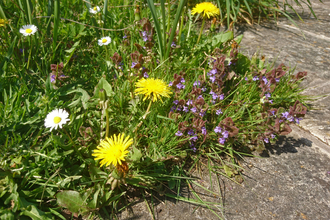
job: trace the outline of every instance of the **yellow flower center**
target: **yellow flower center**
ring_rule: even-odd
[[[102,39],[102,43],[106,43],[107,41],[107,39]]]
[[[57,124],[60,122],[61,122],[62,119],[60,117],[56,116],[54,118],[54,123]]]
[[[121,149],[115,148],[114,147],[113,152],[114,158],[119,159],[122,155],[122,153]]]
[[[92,8],[94,9],[95,12],[97,9],[97,7]]]
[[[32,29],[28,29],[30,28],[26,29],[26,33],[31,33],[32,31]]]

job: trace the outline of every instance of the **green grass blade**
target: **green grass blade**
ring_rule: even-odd
[[[169,55],[171,48],[172,41],[173,41],[176,30],[177,25],[182,12],[185,4],[187,2],[184,0],[180,0],[175,17],[175,20],[173,21],[172,28],[169,40],[167,45],[165,58],[166,60],[169,56]]]
[[[148,6],[151,12],[151,14],[153,18],[156,31],[158,40],[158,45],[161,59],[163,60],[164,58],[164,48],[163,43],[162,34],[159,21],[158,20],[157,16],[156,11],[153,0],[147,0]]]

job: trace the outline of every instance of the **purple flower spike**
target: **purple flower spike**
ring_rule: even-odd
[[[180,131],[179,130],[178,132],[174,134],[177,136],[182,136],[184,134]]]
[[[223,145],[224,145],[225,142],[225,138],[219,138],[219,143]]]
[[[218,126],[216,126],[216,128],[214,130],[215,133],[221,133],[222,132],[222,128]]]
[[[219,115],[223,113],[221,109],[219,109],[216,111],[216,115]]]

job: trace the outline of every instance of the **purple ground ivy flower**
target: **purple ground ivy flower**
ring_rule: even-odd
[[[175,47],[178,46],[174,43],[176,42],[172,42],[171,47]]]
[[[273,104],[273,100],[269,100],[268,99],[269,103]]]
[[[302,119],[303,118],[295,118],[295,121],[298,125]]]
[[[180,83],[175,86],[179,89],[184,89],[185,87],[185,85],[184,85]]]
[[[213,69],[208,72],[208,76],[212,76],[216,74],[217,73],[217,69]]]
[[[228,131],[224,131],[223,133],[222,131],[223,138],[226,138],[224,139],[228,138],[229,132]]]
[[[214,130],[215,133],[221,133],[222,132],[222,128],[218,126],[216,126],[216,128]]]
[[[200,128],[202,129],[202,134],[205,135],[207,134],[207,131],[205,127]]]
[[[264,138],[264,142],[267,143],[269,143],[269,139],[268,138]]]
[[[193,151],[194,152],[196,152],[197,151],[196,147],[193,146],[195,146],[193,142],[192,144],[191,142],[190,147]]]
[[[262,79],[266,85],[267,83],[268,85],[268,81],[266,77],[264,76],[263,75]]]
[[[195,134],[193,130],[191,128],[188,132],[188,136],[189,135],[191,136]]]
[[[266,98],[270,98],[271,96],[271,94],[267,92],[265,95]]]
[[[195,107],[194,107],[190,109],[191,112],[196,113],[197,112],[197,108]]]
[[[216,115],[219,115],[223,113],[221,109],[219,109],[216,111]]]
[[[169,83],[169,87],[170,87],[174,84],[173,83],[171,80]]]
[[[258,76],[254,76],[252,80],[255,81],[259,80]]]
[[[287,119],[289,115],[289,112],[286,112],[282,113],[282,116]]]
[[[172,112],[176,110],[177,107],[176,106],[172,106],[170,111]]]
[[[280,78],[275,78],[275,81],[278,83],[280,80]]]
[[[215,100],[218,98],[218,95],[214,93],[212,95],[212,99]]]
[[[273,140],[276,136],[277,135],[272,134],[270,135]]]
[[[177,136],[182,136],[184,134],[180,131],[179,131],[174,134]]]
[[[177,107],[177,111],[181,111],[183,109],[181,107]]]
[[[172,102],[176,105],[178,105],[179,101],[180,100],[175,100]]]
[[[249,78],[245,77],[245,81],[248,81],[248,79]]]
[[[219,97],[220,100],[223,100],[224,98],[224,94],[221,94]]]
[[[146,78],[150,77],[149,76],[145,71],[144,76]]]
[[[185,112],[189,112],[189,108],[187,106],[183,106],[183,111]]]
[[[185,83],[185,79],[183,78],[181,78],[180,82],[183,83]]]
[[[187,104],[188,106],[194,103],[193,102],[193,101],[189,99],[187,102]]]
[[[137,63],[136,62],[132,62],[131,68],[134,68]]]
[[[193,86],[200,86],[200,81],[195,81],[193,84]]]
[[[201,98],[204,99],[202,95],[200,95],[196,98],[199,99]]]
[[[54,81],[55,83],[56,76],[57,75],[51,75],[50,79],[52,84]]]
[[[214,83],[216,78],[214,77],[216,76],[211,76],[210,79],[211,82]]]
[[[201,117],[205,117],[204,116],[206,112],[206,111],[201,110],[199,114]]]
[[[226,141],[225,138],[219,138],[219,143],[223,145],[224,145],[225,141]]]
[[[198,139],[198,137],[197,136],[193,136],[188,140],[194,141],[192,142],[196,142]]]
[[[205,92],[207,90],[204,86],[202,89],[201,87],[202,92]]]
[[[123,39],[126,39],[127,37],[127,35],[125,35],[124,34]]]

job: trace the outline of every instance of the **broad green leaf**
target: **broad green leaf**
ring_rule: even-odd
[[[71,212],[76,213],[81,213],[87,211],[86,206],[85,208],[84,202],[79,193],[80,192],[70,190],[66,190],[66,191],[59,192],[56,196],[58,204],[70,210]]]

